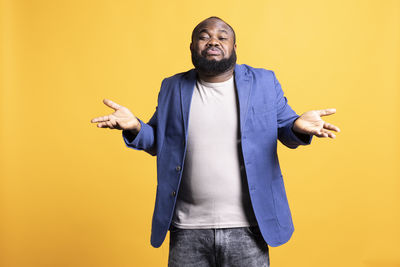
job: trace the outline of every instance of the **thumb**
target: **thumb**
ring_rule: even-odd
[[[103,102],[105,104],[109,107],[115,110],[115,111],[121,108],[122,107],[118,104],[108,99],[104,99]]]
[[[334,108],[331,108],[327,109],[317,110],[317,112],[320,116],[324,116],[329,115],[336,113],[336,109]]]

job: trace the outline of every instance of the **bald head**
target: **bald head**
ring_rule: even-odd
[[[212,16],[200,22],[194,29],[191,37],[193,43],[193,41],[196,35],[197,35],[201,32],[202,28],[203,27],[204,27],[211,23],[215,23],[217,22],[221,23],[225,25],[227,30],[231,32],[233,35],[233,39],[234,45],[236,42],[236,38],[235,33],[233,29],[230,25],[220,18],[215,16]]]

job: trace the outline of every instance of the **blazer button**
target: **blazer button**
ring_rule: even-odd
[[[176,191],[174,191],[170,194],[174,197],[176,196]]]
[[[181,169],[182,168],[178,165],[177,167],[176,165],[176,171],[180,171]]]

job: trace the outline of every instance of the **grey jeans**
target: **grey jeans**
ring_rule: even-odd
[[[261,234],[259,227],[255,226],[230,228],[196,229],[181,229],[172,225],[170,231],[170,242],[168,264],[169,267],[221,267],[235,267],[270,266],[269,255],[269,249]]]

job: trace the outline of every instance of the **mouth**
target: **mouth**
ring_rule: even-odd
[[[210,56],[220,56],[222,53],[222,51],[217,48],[210,48],[206,50],[205,51],[205,55]]]

